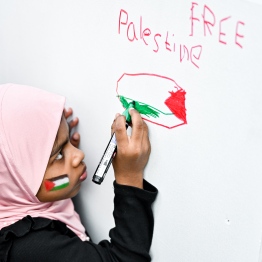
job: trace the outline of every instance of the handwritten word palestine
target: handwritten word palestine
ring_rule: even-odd
[[[191,46],[183,44],[179,44],[172,42],[172,38],[174,35],[167,31],[166,34],[163,35],[159,33],[153,33],[149,27],[143,27],[143,19],[141,15],[139,22],[129,21],[129,16],[127,11],[121,9],[119,14],[118,29],[118,34],[126,33],[127,39],[131,42],[137,41],[141,41],[147,46],[152,47],[152,49],[155,53],[159,52],[160,48],[161,48],[169,52],[178,53],[179,62],[187,61],[199,69],[199,61],[201,57],[203,46],[200,44]],[[198,7],[198,3],[193,2],[190,10],[191,14],[190,18],[191,26],[191,33],[188,35],[192,37],[196,35],[195,34],[194,30],[202,21],[203,25],[203,35],[206,36],[208,31],[212,37],[212,30],[215,31],[216,22],[216,18],[215,14],[208,6],[204,5],[203,14],[198,17],[195,13],[195,8]],[[218,42],[222,44],[227,44],[226,39],[226,33],[223,26],[232,17],[228,16],[219,20],[218,37]],[[238,47],[243,48],[240,40],[245,37],[239,32],[240,26],[244,26],[244,22],[238,21],[236,23],[235,39],[235,43]]]
[[[169,38],[170,36],[168,30],[165,36],[159,33],[155,33],[153,36],[150,28],[143,28],[143,20],[141,15],[139,25],[135,25],[135,24],[132,20],[131,23],[128,19],[128,14],[125,10],[121,9],[119,16],[118,33],[121,34],[123,27],[125,27],[127,39],[131,42],[141,40],[143,41],[145,45],[149,46],[153,46],[153,50],[156,54],[160,49],[160,44],[163,45],[166,50],[170,52],[174,52],[178,51],[179,55],[180,63],[185,59],[191,62],[194,66],[199,67],[197,63],[200,58],[202,51],[202,45],[191,46],[189,47],[180,43],[177,48],[176,42],[171,44]],[[139,36],[138,33],[138,26],[139,28]]]

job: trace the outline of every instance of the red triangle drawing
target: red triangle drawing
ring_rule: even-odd
[[[46,180],[45,182],[44,180],[44,184],[47,191],[49,191],[53,189],[55,185],[56,184],[51,181]]]
[[[171,91],[172,92],[169,92],[171,96],[170,97],[166,99],[165,103],[170,110],[174,115],[185,123],[187,123],[186,116],[185,100],[185,96],[186,92],[182,89],[175,92]]]

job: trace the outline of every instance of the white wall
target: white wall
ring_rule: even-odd
[[[0,83],[12,82],[31,85],[66,95],[68,104],[73,107],[80,120],[79,130],[82,135],[81,149],[85,150],[89,176],[78,199],[84,223],[96,242],[108,237],[108,232],[112,225],[113,174],[111,169],[101,187],[90,181],[110,136],[110,126],[116,112],[122,112],[123,108],[116,97],[117,82],[123,73],[147,73],[161,75],[172,79],[186,91],[187,124],[170,129],[148,123],[152,147],[152,154],[144,176],[159,189],[159,195],[154,205],[155,221],[155,231],[151,253],[154,262],[170,261],[189,262],[258,262],[262,229],[262,167],[261,162],[262,127],[261,123],[262,103],[261,79],[262,53],[262,10],[261,5],[241,0],[223,1],[197,0],[193,10],[193,25],[193,37],[191,23],[191,1],[185,0],[104,1],[62,0],[43,1],[23,0],[0,0]],[[149,103],[161,103],[160,97],[165,96],[160,87],[151,83],[150,89],[140,90]],[[128,31],[123,19],[118,34],[119,16],[121,8],[128,13],[128,23],[133,22],[139,40],[131,42],[132,31]],[[198,60],[198,54],[193,52],[191,58],[180,61],[180,45],[185,46],[189,49],[193,46],[201,46],[202,52]],[[151,35],[144,38],[148,45],[140,38],[140,17],[142,17],[142,27],[151,29]],[[216,21],[214,27],[210,26],[212,36],[204,25],[202,16],[205,4],[206,20],[210,22]],[[136,99],[140,95],[140,91],[130,89],[129,93]],[[167,32],[170,46],[165,44]],[[236,37],[236,31],[245,37]],[[155,34],[159,49],[154,41]]]

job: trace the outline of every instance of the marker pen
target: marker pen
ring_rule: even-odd
[[[106,148],[102,157],[95,172],[93,176],[92,181],[97,184],[101,184],[104,179],[105,176],[116,153],[117,149],[117,144],[116,140],[115,133],[113,133]],[[123,115],[126,117],[126,128],[128,128],[128,127],[131,122],[131,117],[128,111],[129,111],[130,108],[134,108],[134,101],[130,102],[127,108],[122,114]]]

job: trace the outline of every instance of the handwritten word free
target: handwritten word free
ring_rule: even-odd
[[[225,45],[227,44],[228,38],[227,33],[229,33],[229,25],[235,24],[234,37],[234,42],[238,47],[243,48],[241,41],[243,41],[244,36],[242,32],[244,28],[245,24],[243,21],[237,20],[233,20],[233,17],[228,15],[219,19],[215,13],[209,6],[205,5],[201,8],[196,2],[192,2],[191,9],[191,14],[190,18],[191,24],[191,31],[190,36],[195,36],[195,28],[199,27],[203,28],[203,36],[211,35],[215,32],[217,35],[218,42]],[[201,15],[196,13],[199,9],[203,10]]]

